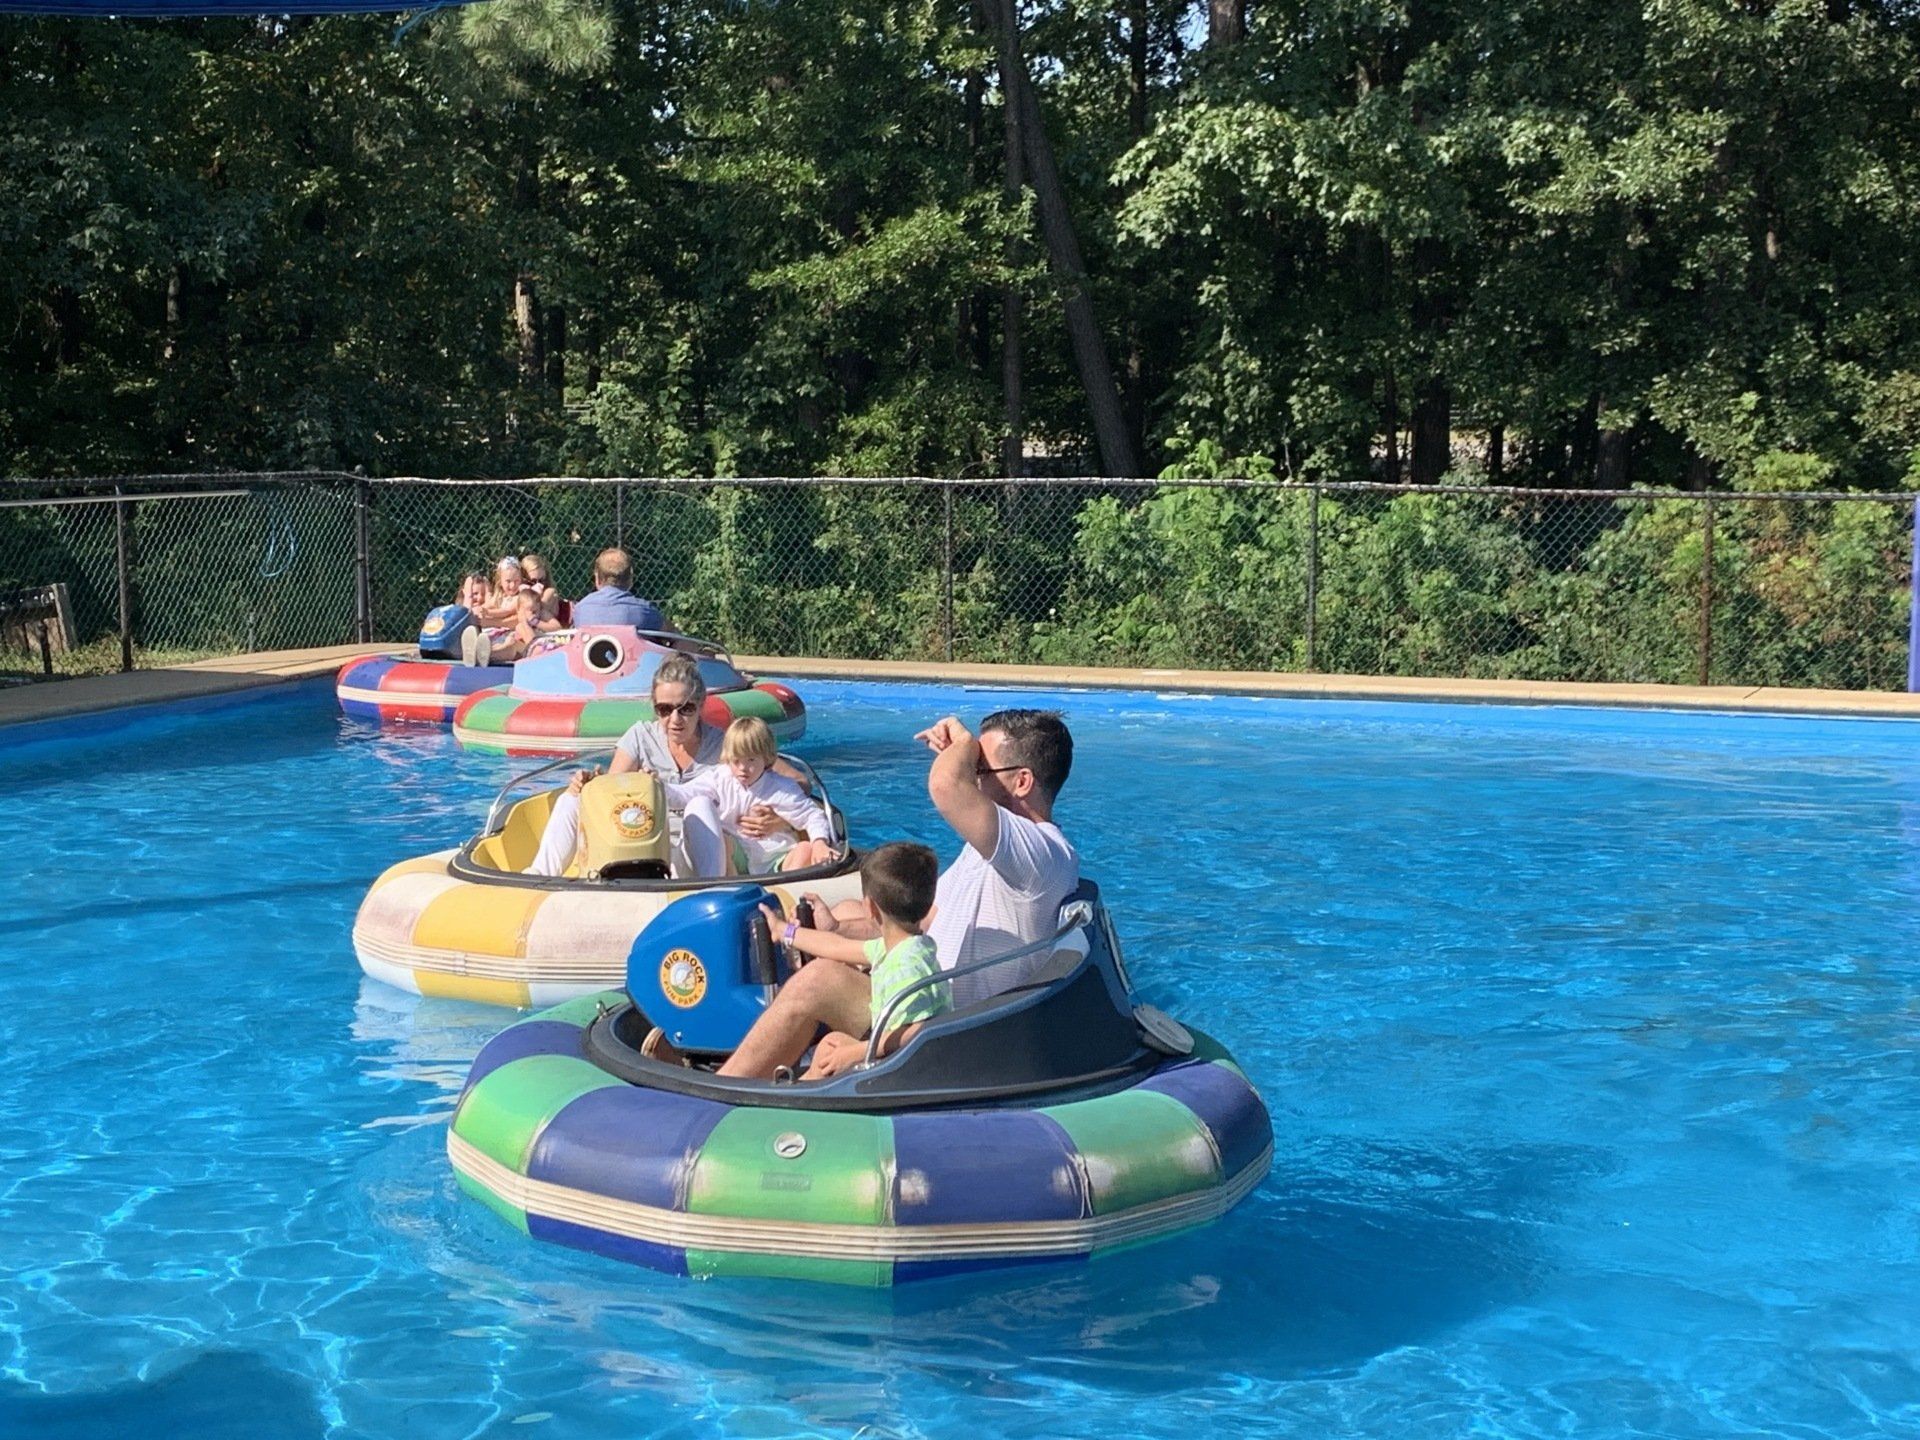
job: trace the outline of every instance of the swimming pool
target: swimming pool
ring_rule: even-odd
[[[511,1012],[402,995],[360,977],[347,940],[354,906],[383,865],[469,832],[512,762],[457,751],[444,733],[381,733],[338,718],[324,683],[209,709],[5,732],[0,788],[11,854],[0,1159],[0,1435],[743,1435],[1278,1435],[1881,1436],[1920,1429],[1920,729],[1891,723],[1065,694],[1080,753],[1060,813],[1109,899],[1145,996],[1229,1042],[1273,1108],[1276,1165],[1256,1195],[1212,1228],[1092,1265],[947,1281],[876,1295],[757,1282],[692,1284],[528,1241],[456,1193],[443,1156],[444,1122],[472,1052]],[[938,836],[910,732],[950,708],[975,719],[1004,693],[808,683],[808,742],[864,839]]]

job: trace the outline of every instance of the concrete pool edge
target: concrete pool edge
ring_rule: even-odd
[[[0,688],[0,728],[11,726],[191,700],[203,701],[331,674],[348,660],[363,655],[396,652],[410,647],[391,644],[353,644],[288,651],[258,652],[198,661],[176,666],[26,683]]]
[[[1016,664],[870,660],[741,655],[735,658],[752,673],[793,678],[973,685],[1006,688],[1177,691],[1260,697],[1696,711],[1920,720],[1920,695],[1897,692],[1843,691],[1742,686],[1679,686],[1519,680],[1490,680],[1152,668],[1062,667]],[[405,652],[407,644],[376,643],[245,654],[159,669],[27,683],[0,689],[0,727],[238,693],[326,675],[356,656]]]
[[[1920,719],[1920,694],[1740,686],[1683,686],[1516,680],[1491,680],[1153,668],[1070,667],[950,662],[844,660],[737,655],[737,663],[756,674],[795,678],[978,685],[1006,688],[1174,691],[1277,698],[1359,700],[1840,716],[1891,719]]]

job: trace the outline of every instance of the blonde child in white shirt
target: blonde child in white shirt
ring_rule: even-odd
[[[771,770],[778,746],[767,723],[755,716],[734,720],[725,733],[719,764],[681,783],[665,784],[669,804],[682,811],[686,853],[702,876],[725,874],[729,844],[751,874],[796,870],[828,862],[835,857],[827,813],[797,782]],[[738,824],[745,815],[764,806],[805,837],[795,842],[790,837],[757,838],[743,833]]]

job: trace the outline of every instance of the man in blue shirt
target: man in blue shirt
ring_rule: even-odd
[[[661,610],[654,602],[631,594],[632,561],[622,549],[608,548],[596,557],[594,572],[595,589],[573,604],[571,622],[576,627],[599,625],[629,625],[642,630],[663,630],[668,628]]]

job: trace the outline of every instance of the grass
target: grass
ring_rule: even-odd
[[[119,672],[123,666],[118,636],[105,636],[69,651],[53,653],[54,675],[44,675],[40,654],[14,649],[0,650],[0,683],[13,684]],[[134,649],[134,668],[144,670],[161,669],[231,653],[226,647],[148,647],[136,645]]]

